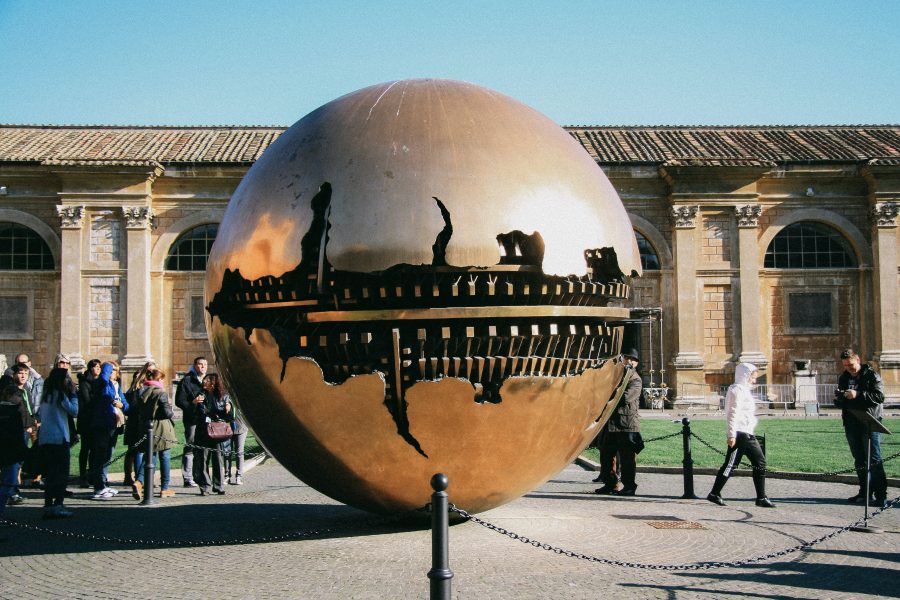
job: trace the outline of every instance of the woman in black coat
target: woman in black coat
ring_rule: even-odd
[[[200,486],[200,495],[208,495],[212,491],[218,494],[225,494],[224,481],[225,477],[224,460],[226,450],[224,446],[230,436],[222,440],[212,440],[207,433],[207,425],[212,422],[223,422],[228,424],[230,434],[230,422],[235,419],[231,403],[227,400],[221,381],[216,373],[210,373],[203,379],[204,398],[194,400],[194,414],[196,426],[193,469],[194,481]],[[207,462],[212,463],[212,479],[209,472]]]

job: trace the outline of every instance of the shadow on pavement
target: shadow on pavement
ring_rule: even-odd
[[[39,506],[18,507],[7,511],[5,517],[14,523],[0,527],[0,557],[89,552],[119,549],[174,548],[253,544],[306,539],[332,539],[348,537],[367,536],[428,529],[429,523],[425,515],[381,516],[373,515],[345,505],[328,504],[258,503],[242,501],[228,504],[158,504],[154,506],[99,504],[73,506],[75,517],[65,520],[42,520],[43,509]]]

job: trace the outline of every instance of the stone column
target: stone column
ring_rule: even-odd
[[[675,382],[678,387],[683,383],[694,383],[699,384],[704,382],[702,347],[702,315],[698,301],[697,272],[698,229],[696,225],[700,206],[672,206],[671,213],[674,225],[673,243],[675,252],[675,283],[677,298],[676,304],[677,352],[673,362]],[[679,387],[676,393],[681,394],[683,390]]]
[[[887,382],[897,382],[900,378],[900,299],[900,284],[898,284],[898,269],[897,218],[900,213],[900,202],[876,202],[871,213],[873,232],[872,238],[874,262],[875,336],[875,357]]]
[[[61,226],[61,263],[60,338],[59,349],[70,356],[72,370],[82,371],[86,365],[83,353],[85,340],[83,326],[87,318],[83,303],[82,276],[82,254],[85,209],[85,205],[70,205],[65,204],[56,206]]]
[[[154,214],[152,208],[145,206],[122,206],[127,231],[126,302],[125,355],[122,360],[122,369],[130,371],[139,369],[152,358],[150,354],[150,325],[151,303],[150,274],[150,257],[151,227]]]
[[[740,308],[739,312],[741,340],[739,361],[751,363],[763,370],[768,363],[767,357],[762,353],[759,324],[765,322],[760,313],[761,302],[760,289],[758,243],[757,227],[762,208],[758,203],[735,207],[738,229],[740,277]]]

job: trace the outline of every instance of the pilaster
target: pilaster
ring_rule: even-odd
[[[122,360],[122,367],[126,370],[137,370],[152,358],[150,352],[150,337],[151,331],[150,320],[151,312],[150,266],[151,232],[154,216],[152,208],[148,206],[122,206],[127,231],[126,248],[126,303],[125,354]]]
[[[677,334],[677,350],[673,363],[675,381],[678,386],[684,383],[702,383],[704,379],[701,329],[703,320],[698,301],[697,276],[697,260],[699,231],[697,225],[699,210],[699,205],[676,205],[671,208],[671,216],[674,227],[673,240],[675,255],[675,276],[677,309],[675,313]]]
[[[65,293],[60,304],[60,351],[70,356],[72,369],[79,372],[85,368],[85,360],[82,354],[85,341],[83,327],[85,317],[82,288],[82,247],[85,217],[85,206],[80,204],[63,204],[56,207],[60,219],[61,235],[61,288]]]
[[[741,339],[739,361],[753,364],[761,370],[768,364],[768,360],[762,351],[759,325],[762,321],[761,311],[758,240],[758,222],[763,208],[758,204],[748,204],[735,207],[736,219],[738,227],[738,244],[740,275],[740,308],[739,312]]]
[[[871,211],[872,238],[875,311],[875,357],[882,371],[894,371],[893,376],[886,379],[896,381],[900,365],[900,307],[897,302],[900,297],[900,284],[898,284],[898,266],[897,219],[900,212],[900,198],[891,198],[886,201],[875,201]]]

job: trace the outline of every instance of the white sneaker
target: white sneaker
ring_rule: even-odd
[[[107,488],[107,489],[111,494],[113,496],[117,495],[119,491],[113,488]]]
[[[98,500],[103,500],[112,498],[115,494],[113,492],[110,488],[104,488],[93,495],[91,499]]]
[[[235,481],[235,485],[243,485],[242,477],[240,476],[236,476]]]
[[[229,477],[228,484],[231,485],[236,485],[236,479],[235,477],[231,477],[230,479]]]

